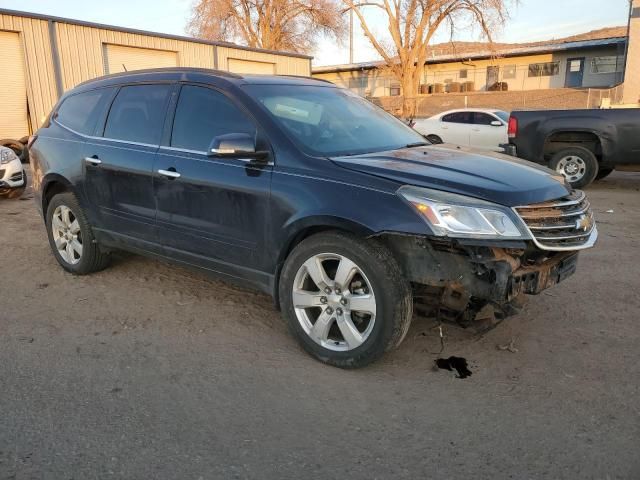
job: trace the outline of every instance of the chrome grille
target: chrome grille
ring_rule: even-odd
[[[571,194],[553,201],[518,207],[514,208],[530,231],[534,241],[540,248],[547,250],[575,250],[589,247],[594,244],[597,236],[597,231],[591,206],[583,191],[575,190]]]

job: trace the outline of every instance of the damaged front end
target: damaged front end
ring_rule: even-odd
[[[517,313],[523,304],[524,295],[535,295],[572,275],[576,271],[578,251],[544,251],[527,242],[474,242],[391,233],[383,233],[375,237],[391,248],[407,277],[414,286],[415,307],[419,314],[457,322],[465,327],[479,320],[501,319]]]

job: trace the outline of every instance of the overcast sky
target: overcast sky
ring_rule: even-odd
[[[543,40],[567,36],[606,26],[626,25],[629,6],[628,0],[520,0],[518,6],[511,11],[511,18],[504,30],[495,36],[495,41],[514,42]],[[184,35],[193,0],[0,0],[0,7],[40,13],[159,32]],[[323,65],[344,63],[348,62],[348,42],[343,46],[336,46],[335,42],[325,41],[320,43],[314,53],[314,65]],[[360,30],[355,28],[355,62],[372,60],[377,57]],[[456,40],[477,40],[477,32],[466,29],[456,33]],[[384,23],[375,22],[377,31],[384,32]],[[448,41],[448,34],[443,33],[436,41]]]

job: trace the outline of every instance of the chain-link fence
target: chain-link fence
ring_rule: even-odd
[[[493,108],[508,111],[516,110],[605,108],[610,105],[614,105],[622,101],[622,85],[608,89],[558,89],[494,92],[476,92],[423,95],[410,99],[415,102],[416,116],[427,117],[449,109],[468,108]],[[370,100],[395,115],[401,115],[404,101],[404,97],[400,96],[374,98]]]

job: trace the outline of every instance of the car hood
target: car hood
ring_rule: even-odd
[[[507,206],[515,206],[531,204],[559,198],[569,193],[570,189],[562,176],[549,169],[521,159],[491,152],[486,153],[467,148],[441,144],[360,155],[331,158],[335,163],[344,168],[392,180],[399,183],[425,187],[474,197]]]

